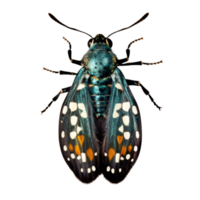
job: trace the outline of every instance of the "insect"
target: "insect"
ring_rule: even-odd
[[[113,183],[117,183],[123,180],[137,160],[141,148],[142,134],[141,119],[138,106],[129,88],[129,85],[140,86],[145,94],[148,95],[151,100],[158,109],[162,109],[154,101],[149,92],[139,81],[131,80],[126,79],[118,67],[120,66],[139,65],[150,65],[162,63],[162,61],[154,63],[147,63],[140,61],[127,63],[130,53],[130,47],[133,43],[144,38],[142,38],[132,41],[126,50],[127,57],[123,59],[118,59],[116,55],[112,52],[112,42],[109,37],[114,34],[132,27],[145,19],[150,14],[146,13],[140,20],[130,26],[119,30],[112,33],[106,37],[101,34],[97,34],[94,38],[89,34],[74,28],[65,25],[49,13],[49,16],[58,23],[70,29],[84,33],[91,37],[88,43],[89,50],[80,61],[72,58],[72,47],[70,42],[65,38],[69,45],[68,55],[71,63],[82,66],[78,73],[62,71],[53,71],[43,68],[45,70],[62,75],[76,75],[75,79],[71,87],[63,88],[52,100],[49,104],[41,113],[45,112],[47,108],[51,106],[52,102],[56,101],[61,94],[68,92],[61,109],[59,123],[59,141],[62,154],[66,162],[77,178],[84,183],[90,183],[102,173],[107,180]]]

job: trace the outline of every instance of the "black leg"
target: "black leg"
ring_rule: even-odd
[[[63,87],[58,90],[50,99],[46,105],[46,106],[43,107],[42,110],[38,110],[39,116],[43,116],[44,114],[48,112],[49,109],[54,103],[59,101],[61,97],[69,91],[70,87],[71,86],[65,86],[67,87]]]
[[[78,73],[77,72],[73,71],[70,71],[61,69],[55,70],[47,68],[46,65],[41,65],[40,71],[42,71],[52,74],[56,74],[60,76],[74,76]]]
[[[152,94],[151,90],[144,85],[142,81],[133,79],[128,79],[127,77],[126,81],[128,85],[135,87],[139,87],[140,91],[141,89],[142,94],[148,98],[151,103],[153,103],[153,104],[155,108],[158,112],[163,112],[163,108],[164,110],[165,108],[164,106],[160,106],[160,105],[156,100],[156,99]]]
[[[131,67],[135,67],[148,66],[152,66],[165,64],[165,58],[161,58],[157,61],[153,62],[146,62],[142,60],[135,61],[131,61],[128,57],[123,58],[119,59],[119,62],[118,62],[121,67],[127,67],[127,66]]]

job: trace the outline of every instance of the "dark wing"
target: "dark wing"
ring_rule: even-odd
[[[82,68],[76,77],[72,87],[64,101],[61,109],[59,123],[59,138],[62,154],[66,162],[71,169],[79,180],[83,182],[88,183],[94,180],[99,174],[99,159],[97,146],[96,142],[94,117],[93,109],[87,85],[88,85],[88,81],[89,75],[85,74],[84,73]]]
[[[104,146],[104,168],[103,173],[106,179],[108,179],[110,182],[117,183],[123,180],[132,167],[136,161],[138,157],[140,151],[142,135],[141,121],[140,116],[139,109],[135,100],[129,88],[123,75],[119,69],[116,69],[112,76],[113,84],[107,111],[107,133]]]

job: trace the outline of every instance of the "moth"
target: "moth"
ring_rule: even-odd
[[[124,50],[126,56],[120,59],[114,50],[114,41],[110,36],[122,31],[130,30],[150,17],[151,13],[147,12],[143,13],[140,17],[131,24],[126,27],[113,31],[107,34],[99,33],[91,34],[78,28],[72,27],[66,24],[61,20],[52,12],[47,12],[46,15],[50,20],[68,30],[75,32],[79,32],[90,37],[86,42],[88,48],[79,61],[73,57],[74,47],[72,41],[65,36],[60,37],[67,44],[67,48],[66,52],[69,63],[73,66],[80,66],[78,73],[74,71],[60,70],[52,70],[43,65],[40,70],[52,74],[56,74],[60,76],[75,76],[71,85],[59,89],[42,109],[38,111],[39,115],[43,116],[55,102],[59,101],[61,97],[63,98],[58,112],[57,123],[57,142],[59,151],[64,164],[71,173],[77,182],[86,185],[90,185],[102,178],[108,183],[112,185],[117,185],[121,184],[129,177],[140,158],[142,151],[144,140],[143,120],[141,108],[137,98],[131,87],[138,87],[142,92],[153,104],[158,112],[163,112],[164,106],[160,106],[156,99],[142,81],[126,78],[120,67],[127,65],[133,66],[156,65],[165,64],[165,59],[154,62],[130,61],[132,45],[141,41],[146,37],[139,37],[128,42]]]

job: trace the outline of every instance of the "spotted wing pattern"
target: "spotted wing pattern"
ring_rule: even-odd
[[[123,75],[119,69],[116,69],[112,76],[112,80],[113,82],[111,95],[107,110],[107,134],[105,139],[104,150],[104,166],[103,173],[106,179],[108,179],[110,182],[117,183],[123,180],[132,167],[136,161],[138,157],[140,151],[142,135],[140,114],[139,109],[135,100],[129,88]]]
[[[94,119],[95,115],[88,88],[88,83],[89,75],[84,73],[84,69],[81,69],[76,77],[74,82],[64,102],[60,112],[59,129],[59,137],[61,150],[65,160],[78,179],[86,183],[93,181],[103,171],[105,178],[114,183],[117,183],[123,180],[136,161],[140,151],[142,134],[139,109],[135,100],[129,88],[123,75],[119,69],[116,69],[112,76],[112,89],[109,101],[105,115],[106,119],[105,123],[106,125],[106,136],[101,148],[98,147],[98,140],[95,134],[98,132]],[[100,152],[102,148],[104,152]]]
[[[66,162],[71,169],[79,180],[83,182],[88,183],[94,180],[99,174],[99,168],[100,170],[98,151],[96,143],[95,130],[95,125],[93,115],[93,109],[92,105],[88,91],[87,84],[89,76],[88,74],[84,74],[83,69],[81,69],[76,77],[72,87],[63,103],[60,114],[59,127],[59,137],[62,154]]]

